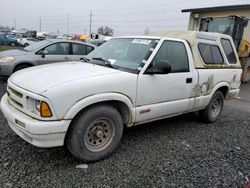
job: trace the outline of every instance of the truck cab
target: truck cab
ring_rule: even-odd
[[[201,118],[208,123],[214,122],[219,118],[223,108],[224,99],[232,99],[238,96],[242,70],[233,40],[230,36],[216,33],[194,32],[172,32],[159,36],[134,36],[113,38],[108,41],[89,54],[80,62],[68,62],[29,68],[14,73],[8,80],[7,93],[1,98],[1,109],[13,131],[29,143],[41,147],[52,147],[65,145],[74,156],[82,160],[93,161],[103,159],[112,153],[118,145],[122,137],[124,126],[129,127],[190,112],[198,111]]]

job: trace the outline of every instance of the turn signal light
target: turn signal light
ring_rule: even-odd
[[[48,104],[46,102],[42,101],[40,107],[40,113],[42,117],[52,117],[52,113],[50,109]]]

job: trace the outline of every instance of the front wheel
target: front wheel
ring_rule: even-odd
[[[10,46],[14,47],[16,44],[14,42],[10,42]]]
[[[22,69],[24,69],[30,67],[31,67],[31,65],[25,64],[20,64],[22,65],[18,65],[14,68],[13,73]]]
[[[212,123],[216,121],[219,117],[222,111],[224,104],[224,97],[222,93],[223,92],[218,91],[216,92],[215,92],[210,101],[207,107],[203,110],[199,111],[199,115],[202,121],[204,121],[208,123]]]
[[[96,161],[105,158],[111,154],[115,149],[118,145],[122,137],[123,131],[123,122],[120,113],[114,108],[110,106],[104,105],[102,106],[97,106],[89,109],[79,116],[73,123],[70,127],[68,131],[69,131],[66,138],[66,145],[70,152],[76,157],[82,160],[87,161]]]

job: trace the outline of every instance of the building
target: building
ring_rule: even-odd
[[[245,5],[240,5],[222,6],[202,8],[188,9],[182,10],[182,12],[190,12],[188,30],[197,31],[202,31],[217,32],[227,34],[233,38],[236,49],[237,49],[239,58],[240,58],[243,71],[242,77],[242,81],[247,82],[245,81],[250,81],[250,20],[250,4],[243,4]]]
[[[204,19],[211,17],[224,17],[232,15],[234,15],[247,18],[250,19],[250,4],[245,4],[243,5],[235,5],[225,6],[209,7],[203,8],[185,9],[181,11],[185,13],[190,12],[188,30],[199,30],[200,28],[201,20]],[[250,21],[244,31],[243,38],[249,41],[250,41]]]

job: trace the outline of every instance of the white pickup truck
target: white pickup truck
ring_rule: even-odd
[[[232,39],[226,35],[213,33],[191,32],[173,32],[160,37],[151,37],[147,36],[137,37],[127,37],[113,38],[89,54],[83,62],[74,62],[60,63],[29,68],[15,73],[8,79],[7,92],[1,99],[1,109],[10,126],[21,138],[38,147],[52,147],[66,145],[71,153],[77,158],[87,161],[94,161],[102,159],[111,154],[118,145],[122,137],[124,128],[189,112],[198,111],[203,120],[207,122],[213,122],[220,116],[225,99],[236,98],[239,92],[240,78],[242,71]]]

